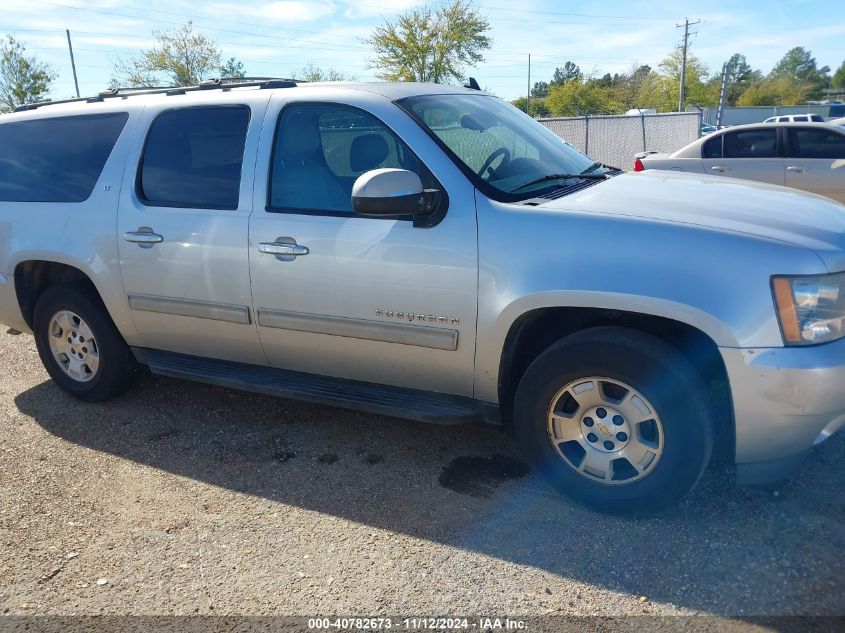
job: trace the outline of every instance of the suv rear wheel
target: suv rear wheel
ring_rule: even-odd
[[[648,514],[676,502],[695,486],[708,463],[712,452],[712,425],[703,381],[685,357],[660,339],[637,331],[616,327],[597,327],[566,337],[546,350],[531,364],[519,383],[515,400],[515,432],[524,451],[537,468],[562,494],[599,511],[624,514]]]
[[[123,393],[131,385],[134,372],[134,363],[131,352],[103,307],[85,294],[75,289],[54,286],[43,293],[36,304],[33,322],[33,328],[36,344],[41,360],[51,377],[62,389],[81,400],[90,401],[103,401]]]

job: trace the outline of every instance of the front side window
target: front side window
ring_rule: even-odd
[[[82,202],[90,196],[113,148],[128,119],[127,112],[29,120],[0,124],[0,201],[29,202]]]
[[[546,177],[558,174],[579,174],[597,168],[594,162],[549,130],[513,106],[495,97],[484,95],[447,94],[419,96],[401,100],[399,104],[431,135],[438,139],[459,167],[488,195],[500,200],[511,201],[535,196],[539,190],[550,188],[550,181]]]
[[[800,158],[845,159],[845,136],[834,131],[807,127],[793,128],[789,130],[789,157]]]
[[[196,107],[165,111],[154,120],[149,131],[138,176],[138,195],[147,205],[192,208],[236,209],[238,204],[243,156],[250,111],[246,106],[220,107]]]
[[[777,157],[777,129],[753,129],[724,134],[723,153],[724,158],[764,158]]]
[[[381,168],[395,168],[409,170],[419,175],[424,188],[439,188],[433,176],[413,153],[399,138],[374,116],[354,107],[332,104],[294,104],[285,108],[279,117],[271,165],[268,210],[275,211],[317,213],[329,215],[354,215],[351,200],[351,193],[355,180],[365,172]]]

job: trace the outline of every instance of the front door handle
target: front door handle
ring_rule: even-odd
[[[278,259],[284,261],[291,261],[299,256],[309,255],[310,251],[308,247],[297,244],[295,239],[287,237],[281,237],[272,242],[263,242],[258,244],[258,250],[260,253],[274,255]]]
[[[790,172],[802,173],[804,171],[804,167],[799,165],[791,165],[786,167],[786,170]]]
[[[143,244],[150,244],[161,243],[163,240],[163,236],[155,233],[150,228],[143,227],[137,231],[124,233],[124,239],[129,242]]]
[[[711,167],[712,172],[713,171],[720,172],[725,172],[730,171],[730,167],[726,165],[715,165]]]

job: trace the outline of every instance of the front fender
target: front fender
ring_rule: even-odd
[[[485,328],[483,341],[480,332],[477,350],[476,398],[489,402],[498,402],[500,367],[503,352],[511,329],[522,317],[534,311],[549,308],[593,308],[632,313],[678,321],[701,331],[721,347],[737,347],[738,343],[730,328],[716,317],[696,307],[673,301],[623,293],[613,293],[582,291],[558,291],[537,292],[520,297],[506,305],[494,321]]]
[[[771,275],[785,271],[795,274],[818,274],[824,263],[809,249],[754,235],[675,222],[541,206],[535,207],[499,204],[477,194],[479,237],[479,286],[475,397],[483,401],[497,402],[502,353],[510,329],[518,319],[532,310],[563,307],[608,309],[674,320],[701,331],[722,348],[783,347],[771,290]]]

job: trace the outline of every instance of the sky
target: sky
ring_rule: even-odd
[[[745,55],[752,67],[768,72],[790,47],[801,46],[811,49],[820,66],[838,67],[845,59],[845,20],[829,0],[682,1],[640,0],[589,2],[554,0],[478,0],[475,4],[491,24],[492,48],[486,53],[484,62],[466,71],[486,90],[509,100],[526,94],[528,83],[528,55],[531,54],[531,81],[548,80],[556,67],[571,59],[587,74],[620,73],[642,63],[656,67],[681,41],[683,29],[675,27],[685,19],[702,21],[691,28],[690,50],[714,72],[736,51]],[[412,7],[426,4],[416,0],[253,0],[245,1],[223,0],[0,0],[0,35],[11,34],[25,44],[29,52],[53,67],[58,74],[51,93],[53,99],[73,96],[73,79],[64,29],[71,30],[81,94],[93,94],[107,87],[115,62],[131,59],[154,42],[153,31],[174,29],[191,19],[196,29],[217,40],[224,58],[235,57],[243,62],[248,75],[287,77],[308,63],[334,68],[361,81],[375,80],[376,70],[369,67],[373,53],[362,40],[370,35],[374,27]]]

